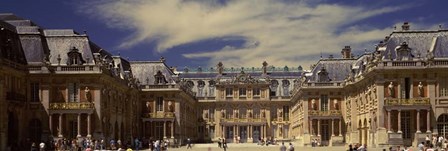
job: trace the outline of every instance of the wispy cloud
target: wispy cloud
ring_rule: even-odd
[[[244,37],[246,44],[242,47],[235,48],[230,46],[222,49],[209,52],[201,52],[182,54],[186,58],[210,58],[209,65],[215,65],[218,61],[222,61],[228,66],[259,66],[263,60],[278,66],[286,65],[295,66],[301,64],[306,66],[316,61],[317,59],[309,56],[317,56],[321,53],[339,53],[339,49],[346,45],[364,48],[373,41],[379,40],[391,31],[391,27],[383,28],[375,28],[364,25],[360,26],[351,26],[355,23],[374,16],[399,10],[404,7],[384,7],[377,9],[369,9],[359,6],[347,6],[332,4],[317,4],[309,5],[305,2],[283,2],[275,0],[230,0],[223,4],[217,1],[191,0],[135,0],[131,1],[104,1],[90,5],[82,11],[95,14],[107,23],[110,27],[126,29],[134,32],[122,42],[121,48],[130,48],[135,45],[155,40],[158,40],[157,51],[162,53],[173,47],[212,38],[233,36]]]

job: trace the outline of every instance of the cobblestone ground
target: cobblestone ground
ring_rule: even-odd
[[[279,145],[261,146],[259,146],[255,144],[228,144],[229,148],[228,147],[227,151],[278,151],[280,147]],[[217,144],[195,144],[192,149],[186,149],[185,145],[179,148],[169,148],[169,151],[219,151],[223,151],[223,149],[217,147]],[[295,151],[344,151],[348,149],[345,147],[295,147]],[[381,151],[384,149],[382,148],[368,148],[369,151]],[[417,149],[412,149],[413,151]],[[144,150],[147,151],[149,150]]]

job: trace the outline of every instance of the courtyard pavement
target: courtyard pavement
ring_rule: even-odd
[[[279,145],[261,146],[254,144],[230,144],[229,142],[227,151],[278,151],[280,147]],[[179,148],[170,148],[167,150],[172,151],[190,151],[188,150],[195,151],[223,151],[223,149],[218,147],[219,146],[215,143],[216,144],[197,144],[193,145],[192,149],[186,149],[186,145]],[[345,151],[349,149],[344,146],[330,147],[299,147],[295,146],[295,151]],[[366,150],[373,151],[381,151],[384,149],[382,148],[369,148]],[[412,150],[416,150],[414,147]],[[285,142],[285,146],[287,146],[286,144]],[[383,148],[387,150],[389,149]],[[145,150],[143,151],[147,151],[149,150]]]

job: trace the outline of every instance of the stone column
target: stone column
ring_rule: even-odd
[[[221,136],[223,137],[224,140],[226,138],[225,133],[225,127],[226,126],[222,125],[221,126],[222,132],[221,130],[222,134]]]
[[[417,129],[416,133],[421,133],[420,126],[420,110],[417,110],[417,115],[416,113],[417,119],[416,117],[417,122],[416,120],[417,125]]]
[[[339,136],[342,136],[342,119],[339,119]]]
[[[398,110],[398,132],[396,133],[402,133],[401,128],[401,110]]]
[[[77,119],[77,138],[80,138],[81,136],[81,132],[80,134],[81,128],[81,114],[78,114]]]
[[[318,118],[317,123],[318,128],[318,132],[317,136],[321,136],[320,127],[320,120]]]
[[[330,136],[335,136],[334,129],[334,119],[331,119],[332,123],[331,127],[332,125],[332,135]]]
[[[313,120],[311,119],[310,118],[309,125],[311,136],[315,135],[314,134],[313,125]]]
[[[253,139],[252,136],[252,125],[249,125],[248,130],[249,128],[248,134],[247,134],[249,139]]]
[[[52,124],[53,126],[52,121],[52,114],[49,114],[49,127],[51,136],[55,136],[53,134]]]
[[[236,126],[234,124],[233,129],[233,138],[231,139],[235,140],[236,136]]]
[[[391,110],[387,110],[387,115],[388,125],[387,130],[388,128],[388,133],[392,133],[391,128]]]
[[[428,108],[427,113],[427,132],[426,130],[427,133],[431,133],[430,126],[430,111]]]
[[[267,136],[267,132],[266,134],[267,130],[267,125],[264,125],[264,138],[265,140]]]
[[[166,135],[166,121],[164,121],[163,124],[163,138],[167,138]]]
[[[174,121],[172,121],[171,124],[171,138],[174,138]]]
[[[59,124],[58,137],[62,138],[63,137],[62,130],[63,132],[62,122],[63,118],[63,114],[61,114],[63,113],[59,114]]]
[[[87,137],[90,138],[91,138],[91,114],[88,114],[87,121]]]

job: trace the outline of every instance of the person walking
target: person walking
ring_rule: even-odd
[[[290,144],[289,142],[289,146],[288,150],[290,151],[294,151],[294,147],[291,142]]]
[[[187,140],[187,149],[192,148],[191,143],[191,141],[189,137]]]
[[[218,147],[221,148],[222,148],[221,145],[221,138],[219,138],[218,143]]]
[[[223,139],[223,145],[222,143],[224,151],[226,151],[226,150],[228,147],[225,139]]]
[[[280,151],[286,151],[287,148],[286,147],[284,144],[284,142],[282,142],[282,145],[280,147]]]

